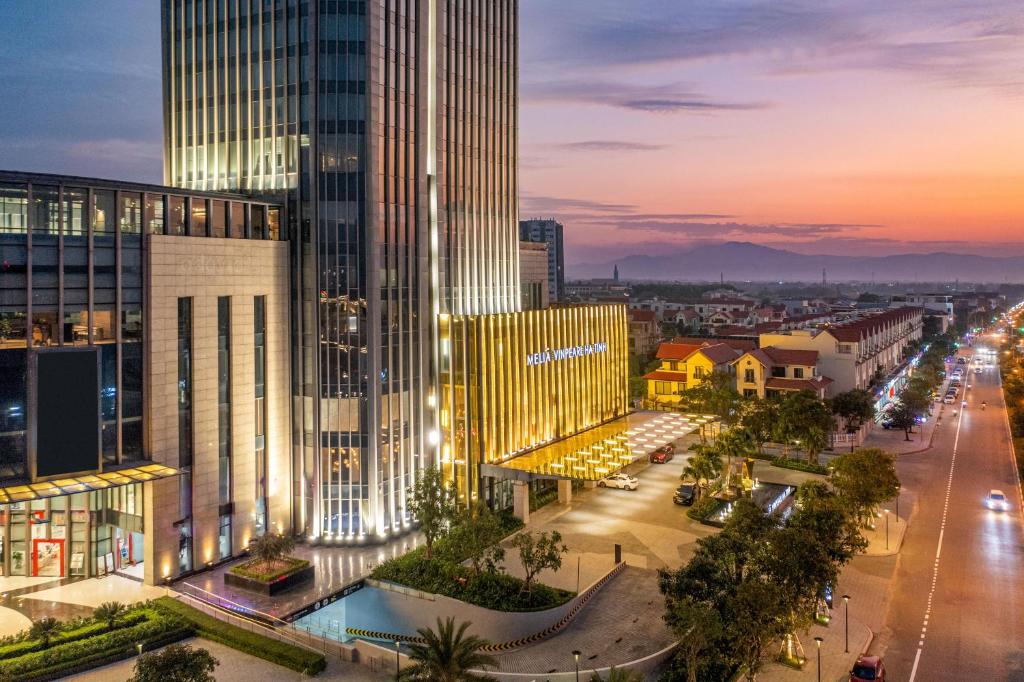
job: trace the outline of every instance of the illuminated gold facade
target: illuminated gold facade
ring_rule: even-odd
[[[500,463],[527,451],[576,434],[627,414],[628,407],[628,328],[625,305],[604,305],[557,308],[504,314],[478,315],[442,315],[439,320],[441,345],[441,419],[442,467],[457,484],[462,498],[477,498],[480,494],[479,464]]]

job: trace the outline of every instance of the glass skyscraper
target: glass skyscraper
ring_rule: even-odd
[[[171,185],[200,190],[239,191],[286,203],[292,268],[293,488],[295,530],[312,537],[375,538],[402,531],[410,521],[404,496],[418,471],[437,458],[440,438],[438,368],[445,349],[438,336],[438,316],[517,312],[519,308],[517,196],[517,0],[162,0],[165,138],[165,180]]]

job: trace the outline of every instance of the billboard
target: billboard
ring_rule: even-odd
[[[35,388],[36,418],[36,477],[48,477],[95,471],[99,469],[100,445],[99,363],[97,350],[93,348],[64,348],[52,350],[42,350],[36,353],[36,384]]]

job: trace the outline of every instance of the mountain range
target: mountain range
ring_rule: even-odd
[[[621,279],[676,281],[715,281],[721,277],[733,281],[821,281],[824,268],[828,281],[913,281],[930,282],[959,280],[977,282],[1024,282],[1024,256],[999,257],[945,252],[913,253],[879,256],[808,255],[746,242],[733,242],[697,246],[690,250],[664,255],[630,255],[604,263],[579,264],[569,267],[569,276],[575,278],[609,278],[617,265]]]

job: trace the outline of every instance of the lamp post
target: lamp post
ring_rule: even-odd
[[[844,602],[845,622],[845,642],[844,653],[849,653],[848,643],[849,615],[849,595],[843,594],[842,598]]]
[[[817,647],[817,681],[821,682],[821,647],[823,640],[823,638],[817,635],[814,639],[816,643]]]
[[[890,510],[886,508],[885,511],[885,524],[886,532],[885,549],[888,550],[889,548],[889,518]]]
[[[143,643],[140,642],[136,644],[136,648],[139,656],[141,656],[143,652]]]
[[[395,677],[396,681],[400,679],[400,649],[401,643],[399,640],[395,640],[394,642],[396,654],[396,673]]]
[[[574,658],[575,666],[576,681],[579,682],[579,662],[581,654],[580,650],[573,650],[572,654]]]
[[[897,484],[895,488],[896,493],[895,498],[896,496],[896,515],[899,519],[899,501],[901,488],[901,484]]]

